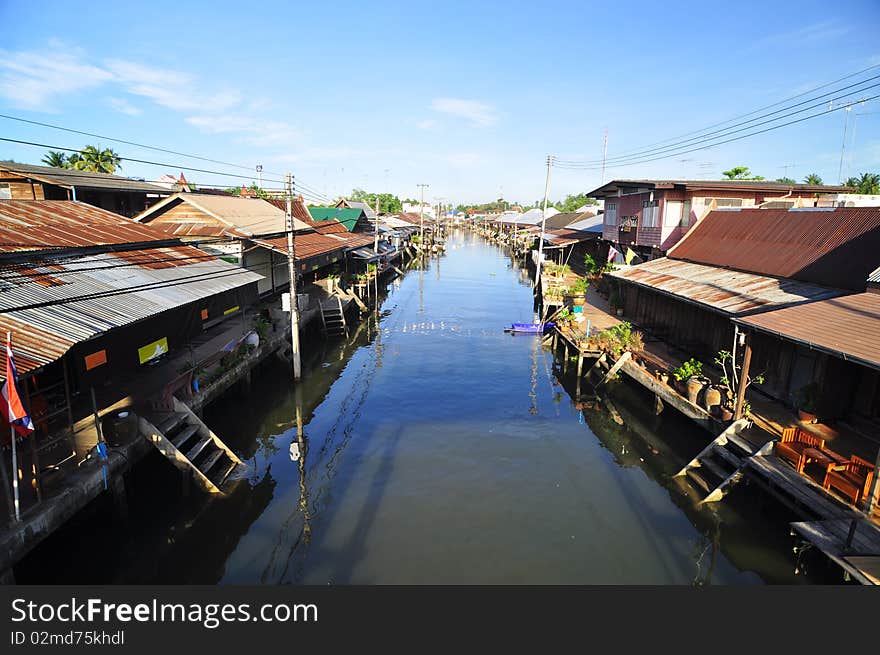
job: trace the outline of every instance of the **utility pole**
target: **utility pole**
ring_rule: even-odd
[[[838,183],[843,184],[842,175],[845,147],[848,125],[849,116],[853,104],[851,103],[845,107],[845,122],[842,142],[838,178]]]
[[[374,253],[378,253],[378,249],[379,233],[378,229],[379,217],[379,196],[377,193],[375,204],[375,214],[376,216],[374,224],[375,239],[374,242]]]
[[[286,225],[288,248],[288,263],[290,282],[289,292],[290,296],[291,328],[291,338],[294,381],[299,381],[301,377],[300,343],[299,332],[299,316],[298,299],[296,291],[295,250],[293,224],[292,204],[293,182],[293,176],[289,171],[286,175]]]
[[[602,172],[601,175],[601,184],[604,185],[605,175],[606,161],[607,153],[608,133],[607,126],[604,131],[603,148]]]
[[[419,184],[417,185],[420,189],[420,249],[424,249],[424,189],[430,186],[427,184]]]
[[[547,160],[547,167],[542,215],[541,230],[539,237],[539,242],[538,255],[536,264],[535,285],[536,290],[540,282],[542,265],[544,234],[546,226],[546,215],[549,193],[552,165],[554,159],[554,155],[548,155]]]
[[[256,170],[258,177],[258,188],[262,189],[262,173],[263,167],[261,164],[257,164],[259,165],[256,165]]]

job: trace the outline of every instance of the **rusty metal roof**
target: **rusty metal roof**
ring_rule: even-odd
[[[326,235],[315,233],[295,234],[295,252],[297,261],[319,256],[331,252],[344,250],[348,248],[345,241]],[[287,236],[269,239],[255,239],[254,242],[287,255],[288,251]]]
[[[188,246],[75,257],[43,258],[25,271],[10,267],[0,273],[0,329],[12,330],[16,355],[20,358],[19,371],[25,373],[58,359],[74,344],[177,307],[255,282],[263,277]],[[47,274],[61,284],[43,284],[39,274]]]
[[[143,243],[169,240],[168,234],[119,215],[78,201],[58,200],[0,200],[0,252],[20,252],[40,250],[51,248],[75,248],[132,243]]]
[[[667,258],[659,258],[639,265],[623,268],[609,273],[612,277],[666,294],[688,302],[703,306],[724,314],[738,315],[785,305],[835,297],[845,293],[841,290],[794,280],[782,279]]]
[[[560,229],[548,230],[544,232],[544,238],[555,246],[565,246],[584,241],[592,241],[602,236],[595,232],[589,232],[564,228]]]
[[[165,199],[140,213],[134,220],[144,223],[149,223],[162,213],[165,209],[183,203],[188,204],[225,227],[224,234],[234,232],[238,235],[244,234],[248,235],[280,233],[286,230],[286,213],[273,204],[257,198],[251,198],[182,192]],[[294,217],[293,226],[295,230],[307,230],[311,227],[305,222]],[[193,221],[197,226],[205,223]]]
[[[312,218],[302,196],[298,196],[292,199],[291,206],[293,217],[307,223],[313,223]],[[286,199],[274,198],[266,198],[265,201],[286,213]]]
[[[783,194],[788,191],[815,193],[825,193],[852,192],[852,187],[832,185],[789,184],[765,180],[694,180],[672,179],[668,180],[658,179],[621,179],[610,181],[586,194],[591,197],[616,197],[619,189],[644,188],[649,190],[654,189],[671,189],[675,188],[692,190],[747,191],[769,192]]]
[[[53,167],[23,164],[6,161],[0,161],[0,171],[6,171],[42,182],[64,187],[91,188],[122,192],[138,192],[168,195],[170,190],[162,186],[111,174],[98,173]]]
[[[861,291],[869,274],[880,262],[880,207],[842,208],[715,210],[701,220],[668,253],[669,258],[720,266],[771,276],[788,277],[823,285]]]
[[[880,370],[880,293],[865,292],[783,308],[737,319],[736,323],[823,351],[846,360],[852,360],[864,365]]]

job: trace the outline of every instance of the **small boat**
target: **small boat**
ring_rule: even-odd
[[[546,322],[542,323],[513,323],[511,327],[505,329],[505,332],[516,333],[541,334],[554,327],[554,323],[550,322]]]

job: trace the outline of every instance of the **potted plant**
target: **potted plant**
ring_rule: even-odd
[[[588,283],[587,278],[578,278],[571,288],[571,292],[574,294],[573,297],[574,305],[583,306],[586,300],[585,295]]]
[[[795,406],[797,407],[799,420],[811,423],[818,423],[817,410],[817,405],[820,389],[818,383],[812,382],[801,387],[795,395]]]
[[[617,290],[615,289],[609,294],[609,306],[618,316],[622,316],[623,312],[621,298]]]
[[[680,366],[673,370],[673,374],[677,382],[676,387],[680,393],[686,396],[691,403],[696,404],[698,396],[705,383],[701,380],[702,374],[702,362],[691,358]]]

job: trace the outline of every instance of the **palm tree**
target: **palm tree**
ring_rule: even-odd
[[[80,151],[79,155],[74,161],[74,155],[69,159],[72,163],[72,168],[83,171],[113,174],[117,168],[121,168],[121,157],[110,148],[106,148],[102,150],[92,145],[88,145]]]
[[[858,179],[857,189],[859,194],[880,195],[880,174],[875,174],[864,172]]]
[[[804,178],[804,182],[808,185],[819,186],[823,185],[823,180],[819,175],[815,173],[811,173]]]
[[[40,160],[47,165],[52,167],[63,168],[67,167],[67,155],[60,151],[50,151]]]

